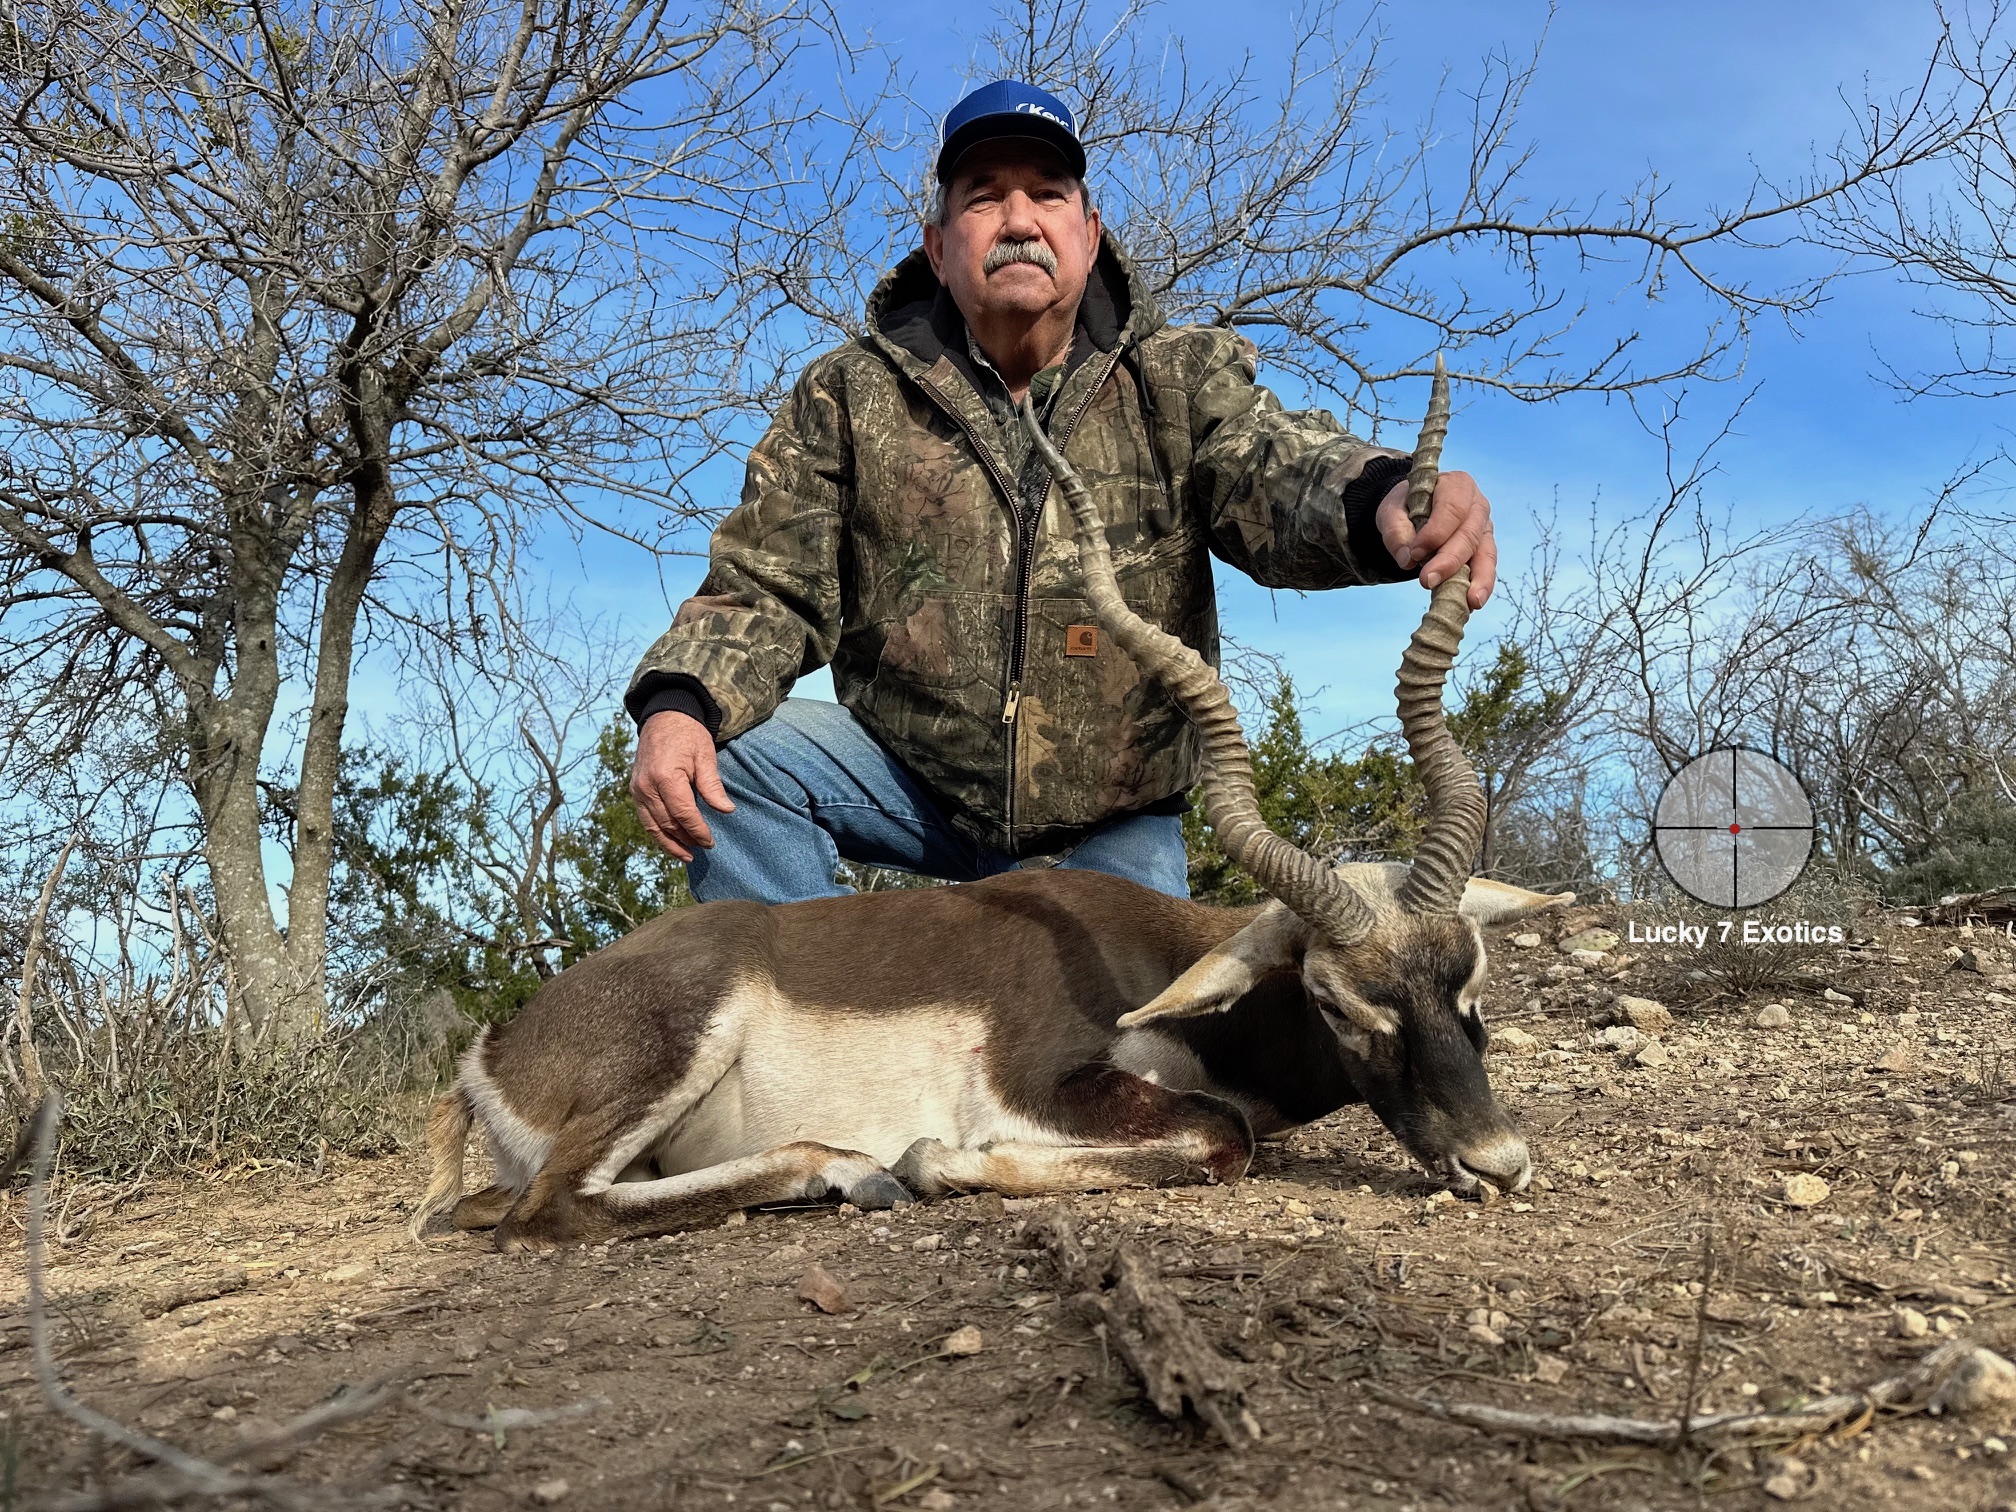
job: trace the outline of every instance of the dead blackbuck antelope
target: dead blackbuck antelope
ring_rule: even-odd
[[[653,1234],[713,1223],[750,1205],[831,1197],[874,1209],[953,1191],[1017,1194],[1240,1178],[1259,1138],[1364,1101],[1424,1167],[1460,1191],[1524,1188],[1532,1171],[1527,1145],[1494,1099],[1482,1062],[1487,1036],[1478,1005],[1487,963],[1478,924],[1568,900],[1469,879],[1485,809],[1473,770],[1447,730],[1440,696],[1467,618],[1467,570],[1440,585],[1402,660],[1397,697],[1405,735],[1432,809],[1414,864],[1328,866],[1268,830],[1258,812],[1248,753],[1226,688],[1198,653],[1134,615],[1122,600],[1090,495],[1025,409],[1025,418],[1071,509],[1090,601],[1117,644],[1175,692],[1205,740],[1204,805],[1221,844],[1277,900],[1253,909],[1207,908],[1088,870],[1025,870],[945,889],[879,892],[772,907],[730,901],[669,912],[560,974],[509,1024],[478,1039],[428,1121],[433,1177],[412,1231],[446,1208],[462,1229],[494,1228],[500,1249]],[[1450,409],[1441,363],[1410,478],[1409,513],[1425,520]],[[497,1172],[496,1185],[462,1198],[462,1159],[471,1122],[482,1125]]]

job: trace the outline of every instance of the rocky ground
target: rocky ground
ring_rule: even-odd
[[[545,1257],[497,1255],[474,1237],[413,1249],[401,1228],[422,1180],[419,1154],[300,1170],[228,1171],[117,1194],[72,1192],[51,1263],[53,1337],[62,1376],[88,1405],[211,1461],[341,1490],[330,1505],[357,1506],[370,1491],[411,1507],[725,1508],[1378,1507],[1772,1507],[1786,1501],[1924,1509],[2016,1508],[2016,1424],[2004,1417],[1882,1416],[1755,1450],[1662,1450],[1483,1432],[1410,1411],[1407,1399],[1669,1419],[1692,1397],[1698,1411],[1787,1406],[1896,1373],[1948,1336],[2016,1354],[2011,1198],[2016,1196],[2016,939],[1874,915],[1750,993],[1703,969],[1713,952],[1614,940],[1640,916],[1582,910],[1493,934],[1494,1080],[1533,1138],[1542,1173],[1530,1194],[1484,1207],[1450,1200],[1405,1166],[1389,1136],[1355,1109],[1268,1148],[1238,1187],[1088,1195],[1040,1205],[972,1197],[878,1216],[821,1210],[763,1213],[713,1231]],[[1196,1423],[1167,1421],[1060,1288],[1030,1221],[1055,1207],[1094,1252],[1134,1245],[1182,1299],[1182,1312],[1238,1372],[1262,1437],[1237,1453]],[[114,1487],[142,1461],[52,1416],[35,1386],[22,1304],[19,1195],[0,1245],[0,1501]],[[318,1405],[343,1421],[248,1461],[242,1446]]]

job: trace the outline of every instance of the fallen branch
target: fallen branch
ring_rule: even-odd
[[[1937,1347],[1904,1372],[1859,1391],[1833,1394],[1790,1411],[1711,1414],[1678,1419],[1652,1420],[1608,1415],[1535,1413],[1472,1403],[1453,1403],[1415,1397],[1368,1383],[1367,1393],[1390,1406],[1468,1426],[1526,1437],[1622,1442],[1671,1448],[1687,1441],[1712,1444],[1793,1439],[1824,1434],[1878,1412],[1899,1416],[1922,1411],[1959,1413],[2016,1408],[2016,1367],[1989,1351],[1955,1339]]]
[[[344,1488],[311,1486],[266,1474],[247,1474],[190,1454],[101,1413],[73,1395],[57,1370],[47,1322],[44,1231],[49,1178],[61,1112],[60,1098],[52,1091],[44,1096],[31,1123],[32,1170],[26,1239],[27,1318],[36,1378],[48,1407],[91,1433],[144,1459],[152,1467],[92,1491],[50,1497],[41,1504],[52,1512],[107,1512],[113,1508],[159,1506],[193,1498],[251,1500],[298,1512],[392,1505],[404,1501],[404,1492],[390,1490],[361,1494]],[[235,1445],[229,1459],[254,1459],[296,1446],[335,1425],[372,1413],[394,1400],[396,1383],[380,1382],[321,1404],[274,1431]]]
[[[2003,887],[1982,892],[1957,896],[1916,912],[1928,923],[1937,924],[1986,923],[2004,923],[2016,920],[2016,887]]]
[[[1161,1280],[1151,1261],[1131,1246],[1120,1244],[1104,1262],[1094,1263],[1085,1253],[1066,1214],[1053,1209],[1031,1223],[1026,1233],[1049,1253],[1067,1292],[1066,1305],[1093,1326],[1141,1381],[1150,1400],[1165,1417],[1178,1421],[1188,1412],[1212,1427],[1227,1444],[1236,1449],[1260,1437],[1260,1427],[1245,1402],[1243,1381],[1237,1367],[1218,1352],[1185,1313],[1181,1299]]]

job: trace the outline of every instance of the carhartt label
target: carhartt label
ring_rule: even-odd
[[[1065,655],[1073,657],[1092,657],[1097,655],[1099,632],[1098,627],[1091,625],[1073,625],[1067,627],[1065,633]]]

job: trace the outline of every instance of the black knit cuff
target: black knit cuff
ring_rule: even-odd
[[[1358,571],[1367,583],[1402,582],[1414,576],[1414,572],[1399,565],[1386,546],[1376,521],[1378,507],[1395,483],[1404,481],[1412,466],[1412,457],[1379,457],[1370,460],[1356,479],[1346,486],[1341,503],[1346,525],[1346,543]]]
[[[699,681],[688,674],[653,672],[642,676],[625,696],[625,708],[640,728],[653,715],[664,712],[682,713],[699,721],[717,738],[723,719],[719,706]]]

